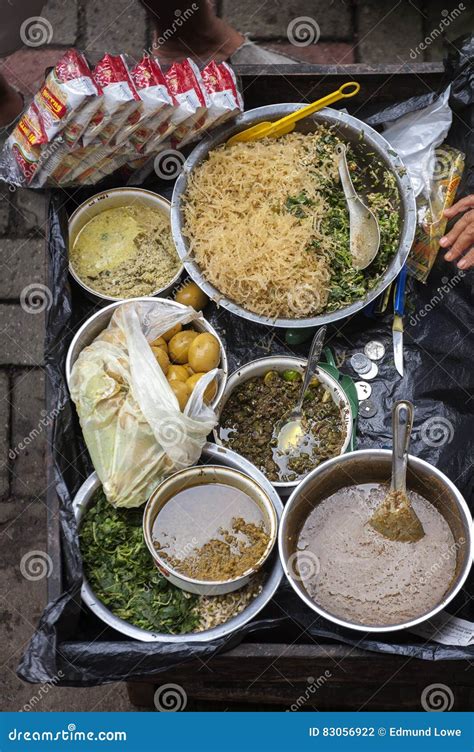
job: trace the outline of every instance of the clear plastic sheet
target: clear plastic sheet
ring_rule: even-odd
[[[432,660],[474,658],[474,647],[444,646],[406,632],[363,635],[315,618],[285,582],[262,614],[237,634],[209,644],[152,644],[135,642],[111,630],[80,605],[81,566],[76,527],[71,507],[72,497],[91,470],[64,380],[64,356],[75,329],[94,309],[75,289],[70,292],[67,269],[65,193],[52,194],[50,205],[49,282],[54,297],[48,316],[46,349],[49,384],[49,410],[58,405],[61,409],[53,423],[51,452],[60,507],[63,571],[62,596],[48,605],[17,670],[21,678],[34,683],[54,679],[57,684],[82,686],[156,676],[159,672],[198,656],[206,660],[214,653],[228,650],[251,635],[253,641],[291,642],[299,638],[303,629],[320,642],[327,640],[351,644],[380,653],[390,653]],[[404,344],[405,376],[402,381],[396,373],[392,357],[391,306],[383,317],[371,318],[363,313],[329,328],[328,344],[335,350],[338,364],[345,358],[341,371],[354,376],[349,365],[350,356],[372,339],[382,341],[387,349],[377,377],[372,383],[372,399],[378,408],[371,419],[358,418],[358,448],[391,446],[391,405],[395,399],[408,398],[416,404],[416,414],[411,452],[434,464],[455,482],[474,511],[474,470],[469,462],[473,454],[472,426],[474,407],[471,397],[473,382],[473,345],[470,335],[473,302],[471,275],[458,275],[456,269],[439,255],[426,286],[409,280]],[[462,53],[449,56],[446,68],[453,83],[450,104],[456,115],[446,141],[465,152],[467,166],[459,194],[474,193],[472,129],[474,125],[474,36],[456,42]],[[230,370],[249,360],[273,353],[307,354],[308,343],[290,349],[282,331],[254,325],[210,306],[205,312],[227,346]],[[472,572],[465,587],[446,610],[474,622],[474,602],[468,595],[474,580]],[[421,104],[416,98],[389,108],[368,120],[380,124],[425,105],[434,99],[425,98]],[[153,182],[148,187],[170,196],[170,182]],[[69,211],[90,194],[84,193],[68,203]]]

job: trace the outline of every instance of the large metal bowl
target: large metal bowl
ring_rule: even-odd
[[[232,373],[227,382],[220,402],[218,406],[219,416],[220,416],[230,396],[237,386],[252,378],[262,376],[270,370],[281,372],[290,369],[297,370],[302,374],[307,364],[307,360],[291,356],[280,356],[276,355],[254,360],[246,364]],[[323,369],[317,368],[314,375],[325,385],[330,392],[334,402],[338,405],[342,422],[345,428],[345,438],[341,450],[341,454],[346,451],[351,439],[353,426],[350,404],[348,398],[337,381]],[[287,496],[297,487],[301,479],[295,481],[273,482],[272,484],[283,497]],[[219,426],[213,432],[216,443],[222,445],[219,435]]]
[[[153,306],[158,306],[163,303],[181,309],[186,306],[171,300],[154,297],[140,297],[117,302],[110,305],[100,310],[87,319],[74,336],[67,353],[65,368],[67,384],[69,384],[72,368],[81,351],[93,342],[96,337],[107,327],[113,314],[117,307],[135,302],[147,302]],[[213,334],[219,342],[221,357],[219,367],[222,372],[218,378],[218,389],[215,397],[211,404],[212,408],[216,407],[223,393],[227,379],[228,371],[228,362],[224,346],[217,332],[206,319],[203,317],[192,322],[193,328],[200,332],[207,332]]]
[[[365,153],[375,152],[386,166],[396,176],[400,202],[401,230],[398,250],[382,277],[365,298],[337,311],[310,317],[295,319],[278,318],[273,319],[250,312],[232,300],[223,296],[221,292],[206,280],[197,264],[189,255],[188,240],[183,236],[184,220],[182,202],[189,176],[198,165],[206,159],[210,151],[226,141],[234,134],[261,121],[275,120],[300,109],[302,104],[274,104],[250,110],[237,117],[233,124],[223,126],[196,146],[186,161],[175,184],[171,206],[171,222],[173,236],[177,250],[189,275],[208,295],[224,308],[235,314],[254,322],[279,327],[303,328],[320,326],[352,315],[370,303],[394,280],[404,263],[412,244],[416,227],[416,206],[414,192],[408,175],[402,161],[384,138],[368,125],[356,118],[345,113],[327,108],[297,123],[296,130],[305,133],[313,131],[314,125],[324,123],[335,127],[337,134],[360,150],[364,148]],[[363,131],[366,147],[361,146],[360,136]]]
[[[261,593],[241,612],[222,625],[197,633],[178,635],[151,632],[132,625],[116,616],[97,598],[87,580],[83,580],[81,591],[82,600],[96,616],[108,625],[126,636],[145,642],[175,643],[198,642],[208,642],[237,631],[257,615],[268,603],[275,593],[281,581],[283,573],[279,559],[274,550],[271,560],[266,566],[267,575]],[[220,465],[238,470],[256,480],[265,491],[273,503],[278,517],[281,517],[283,507],[280,498],[264,475],[245,459],[236,453],[208,442],[204,447],[201,459],[202,464]],[[95,472],[82,485],[74,499],[73,508],[77,523],[79,527],[95,493],[101,485]]]
[[[408,461],[407,488],[418,493],[434,505],[447,521],[454,536],[457,555],[456,573],[452,583],[440,602],[430,611],[408,621],[393,625],[368,626],[340,618],[322,608],[310,598],[300,578],[296,577],[292,563],[300,531],[310,511],[320,502],[344,486],[361,483],[388,483],[391,476],[392,451],[379,449],[367,449],[346,454],[328,461],[309,474],[296,489],[287,502],[280,524],[278,544],[280,557],[286,577],[297,594],[313,611],[338,625],[363,632],[389,632],[402,629],[408,629],[431,618],[449,604],[462,587],[469,573],[472,554],[472,520],[468,506],[456,486],[440,471],[425,461],[410,455]]]

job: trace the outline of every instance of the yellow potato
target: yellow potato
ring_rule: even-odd
[[[207,372],[218,366],[220,359],[220,349],[218,340],[211,333],[201,333],[194,339],[189,348],[188,357],[189,363],[195,372]]]
[[[174,380],[169,382],[170,386],[178,400],[179,406],[181,411],[183,411],[189,398],[191,394],[191,390],[187,383],[178,380]]]
[[[168,355],[165,350],[160,347],[152,347],[152,350],[158,363],[160,366],[164,374],[167,375],[169,367],[170,367],[170,363]]]
[[[182,324],[178,323],[173,327],[162,335],[163,339],[167,342],[174,336],[182,330]]]
[[[189,378],[189,374],[185,366],[181,365],[170,365],[167,375],[168,381],[172,381],[177,380],[184,382]]]
[[[149,344],[153,348],[159,348],[163,349],[167,354],[168,350],[168,346],[167,343],[163,337],[158,337]]]
[[[197,310],[201,310],[206,306],[209,301],[208,297],[194,282],[189,281],[178,291],[175,297],[176,301],[184,305],[190,306]]]
[[[204,401],[207,403],[211,402],[217,394],[217,382],[214,378],[206,388],[204,392]],[[191,393],[195,387],[197,383],[206,373],[195,373],[187,379],[186,384],[190,387]]]
[[[185,330],[174,335],[168,344],[168,352],[171,361],[178,364],[185,364],[188,360],[188,351],[193,340],[198,337],[198,333],[193,330]]]
[[[189,376],[193,375],[195,373],[194,371],[189,364],[190,363],[185,363],[184,366],[187,371]]]

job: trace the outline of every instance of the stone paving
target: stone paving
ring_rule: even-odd
[[[41,422],[44,412],[43,338],[44,314],[21,301],[28,293],[29,286],[44,282],[46,224],[44,198],[40,193],[23,190],[11,191],[0,182],[0,236],[1,260],[0,289],[0,457],[0,615],[1,633],[0,644],[0,710],[20,710],[37,692],[38,688],[23,684],[15,675],[15,667],[45,605],[46,589],[44,580],[32,582],[21,576],[19,564],[22,556],[33,549],[46,550],[44,493],[45,489],[44,459],[45,437]],[[237,28],[258,42],[307,62],[324,63],[399,63],[412,60],[411,53],[432,31],[455,5],[452,1],[335,0],[322,2],[318,0],[222,0],[216,3],[217,11]],[[22,49],[0,62],[0,70],[26,94],[34,93],[46,67],[55,63],[62,49],[73,44],[90,52],[121,51],[136,55],[151,42],[151,24],[142,6],[135,0],[49,0],[42,14],[51,23],[52,33],[51,45]],[[127,710],[131,708],[123,684],[89,689],[48,689],[34,707],[38,710]],[[317,22],[319,31],[319,43],[298,47],[288,42],[287,27],[292,20],[303,16]],[[421,61],[441,60],[441,39],[436,35],[421,54]],[[448,36],[459,34],[459,22],[448,29]],[[34,440],[25,441],[34,429]]]

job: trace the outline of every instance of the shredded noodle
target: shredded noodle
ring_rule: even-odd
[[[308,149],[317,147],[317,137],[291,134],[285,137],[219,148],[210,153],[209,158],[191,175],[185,203],[186,232],[190,242],[190,252],[209,281],[221,292],[249,310],[264,316],[298,318],[323,309],[328,299],[329,265],[323,251],[307,252],[315,231],[315,222],[312,216],[299,218],[285,208],[288,197],[305,193],[315,204],[314,214],[323,215],[325,207],[313,176],[303,168],[308,158]]]
[[[342,141],[328,126],[320,126],[311,134],[294,133],[278,138],[218,147],[191,173],[184,199],[184,234],[189,242],[189,256],[194,259],[206,279],[222,294],[252,312],[271,318],[283,317],[297,319],[336,309],[364,296],[396,250],[398,235],[398,213],[394,213],[394,201],[381,193],[366,197],[377,213],[381,228],[382,242],[378,258],[366,273],[357,272],[352,267],[349,245],[349,224],[347,206],[339,181],[335,146]],[[375,175],[367,177],[354,162],[353,177],[369,188]],[[397,189],[392,175],[388,175],[389,187],[395,197]]]

